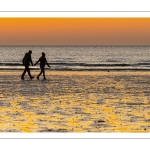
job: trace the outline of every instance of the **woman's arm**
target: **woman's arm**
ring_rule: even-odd
[[[40,59],[33,65],[35,66],[40,60]]]
[[[49,63],[48,65],[47,61],[45,57],[45,61],[48,67],[50,68]]]

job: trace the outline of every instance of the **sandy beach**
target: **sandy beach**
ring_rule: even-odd
[[[26,73],[24,81],[19,78],[23,71],[10,71],[3,70],[0,74],[0,132],[149,132],[150,130],[150,72],[129,72],[125,71],[119,72],[100,72],[79,71],[81,72],[73,71],[46,71],[47,80],[43,80],[42,76],[39,81],[36,79],[30,80]],[[32,75],[35,76],[40,72],[31,70]]]

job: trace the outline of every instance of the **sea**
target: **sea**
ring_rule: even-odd
[[[58,70],[87,71],[105,71],[118,70],[116,71],[127,70],[135,70],[133,71],[140,70],[144,70],[142,71],[150,70],[150,46],[0,46],[0,70],[23,70],[24,66],[22,64],[22,60],[26,52],[27,52],[32,49],[32,60],[34,64],[41,57],[41,53],[45,51],[47,62],[48,62],[50,66],[50,70]],[[39,69],[39,63],[38,65],[29,67],[32,69]]]

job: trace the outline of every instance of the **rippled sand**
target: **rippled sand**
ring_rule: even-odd
[[[0,132],[150,132],[150,72],[72,72],[67,72],[63,71],[59,72],[49,71],[46,72],[47,80],[45,81],[41,78],[39,81],[35,79],[31,80],[26,74],[24,82],[20,79],[21,71],[1,71],[0,76]],[[35,77],[39,72],[32,71],[32,73]]]

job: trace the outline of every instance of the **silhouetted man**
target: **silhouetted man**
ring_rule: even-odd
[[[37,77],[38,81],[39,80],[39,76],[43,73],[44,80],[46,80],[45,73],[45,64],[47,64],[47,65],[50,69],[49,63],[48,65],[47,61],[45,57],[45,53],[43,52],[42,51],[42,55],[39,59],[34,65],[36,65],[39,61],[40,63],[40,65],[41,71]]]
[[[22,80],[24,80],[24,76],[27,70],[29,76],[30,76],[31,79],[35,78],[32,76],[31,77],[30,70],[29,66],[31,62],[32,66],[33,66],[33,63],[31,57],[32,52],[30,49],[29,52],[25,54],[24,58],[23,59],[23,64],[25,67],[24,71],[21,77]]]

